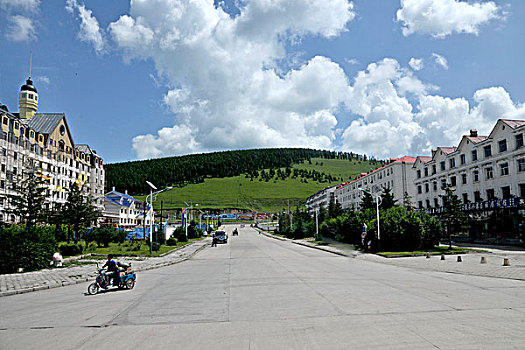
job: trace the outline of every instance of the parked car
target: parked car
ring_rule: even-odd
[[[228,236],[225,231],[216,231],[215,234],[216,240],[217,238],[217,243],[227,243],[228,237]]]
[[[240,228],[244,228],[245,226],[245,224],[242,224],[241,223]]]

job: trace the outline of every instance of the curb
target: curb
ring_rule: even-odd
[[[342,252],[330,250],[323,248],[323,246],[314,246],[304,242],[296,241],[292,240],[291,243],[292,243],[306,247],[319,250],[337,255],[345,257],[350,257],[350,256]]]
[[[79,279],[71,281],[63,281],[52,284],[38,286],[0,292],[0,297],[2,297],[38,291],[55,288],[83,283],[88,282],[92,280],[92,276],[88,277],[83,277]],[[187,256],[170,262],[162,263],[157,265],[151,266],[147,266],[143,268],[139,268],[134,271],[138,271],[136,272],[151,270],[157,268],[164,267],[176,264],[190,259],[202,250],[206,248],[207,244],[203,244],[203,245]],[[184,248],[192,245],[187,245],[176,250],[174,251]]]

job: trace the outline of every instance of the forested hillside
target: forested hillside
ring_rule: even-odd
[[[114,187],[119,191],[127,190],[132,194],[143,194],[149,191],[146,180],[150,181],[160,188],[167,186],[181,187],[190,184],[203,183],[205,178],[223,178],[243,175],[252,179],[261,179],[261,181],[269,181],[276,176],[283,179],[288,177],[299,178],[303,181],[311,180],[322,183],[331,183],[344,180],[329,173],[323,173],[306,167],[302,169],[292,168],[293,164],[299,164],[314,158],[330,159],[367,160],[367,157],[352,153],[296,148],[280,148],[276,149],[262,149],[229,151],[190,155],[121,163],[105,164],[107,189]]]

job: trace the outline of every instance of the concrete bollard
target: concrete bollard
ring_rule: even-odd
[[[443,254],[441,254],[441,260],[445,260],[445,255]]]
[[[510,266],[510,262],[508,258],[506,256],[503,261],[503,266]]]
[[[457,262],[462,262],[462,260],[461,256],[458,256],[457,258]]]
[[[427,252],[426,257],[427,259],[430,258],[430,254],[431,253]]]
[[[486,260],[484,256],[482,256],[480,262],[481,264],[485,264],[486,262]]]

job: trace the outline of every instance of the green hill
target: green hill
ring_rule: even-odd
[[[287,201],[290,201],[290,206],[294,209],[296,205],[304,206],[307,197],[325,187],[336,185],[353,177],[358,174],[379,166],[380,162],[374,161],[351,159],[328,159],[317,157],[294,164],[290,168],[290,177],[277,176],[278,170],[274,169],[275,174],[272,178],[255,177],[248,174],[221,178],[205,178],[203,183],[185,185],[159,194],[153,206],[156,210],[160,209],[161,203],[164,210],[180,209],[185,206],[184,202],[198,204],[197,208],[203,211],[207,210],[235,208],[244,209],[260,212],[278,212],[287,207]],[[318,177],[318,182],[311,179],[316,174],[325,174]],[[281,173],[285,174],[287,168],[279,168]],[[138,199],[144,200],[146,196],[137,196]],[[265,174],[269,173],[271,169],[264,169]],[[332,178],[326,182],[325,178]],[[295,178],[294,173],[298,174]]]

